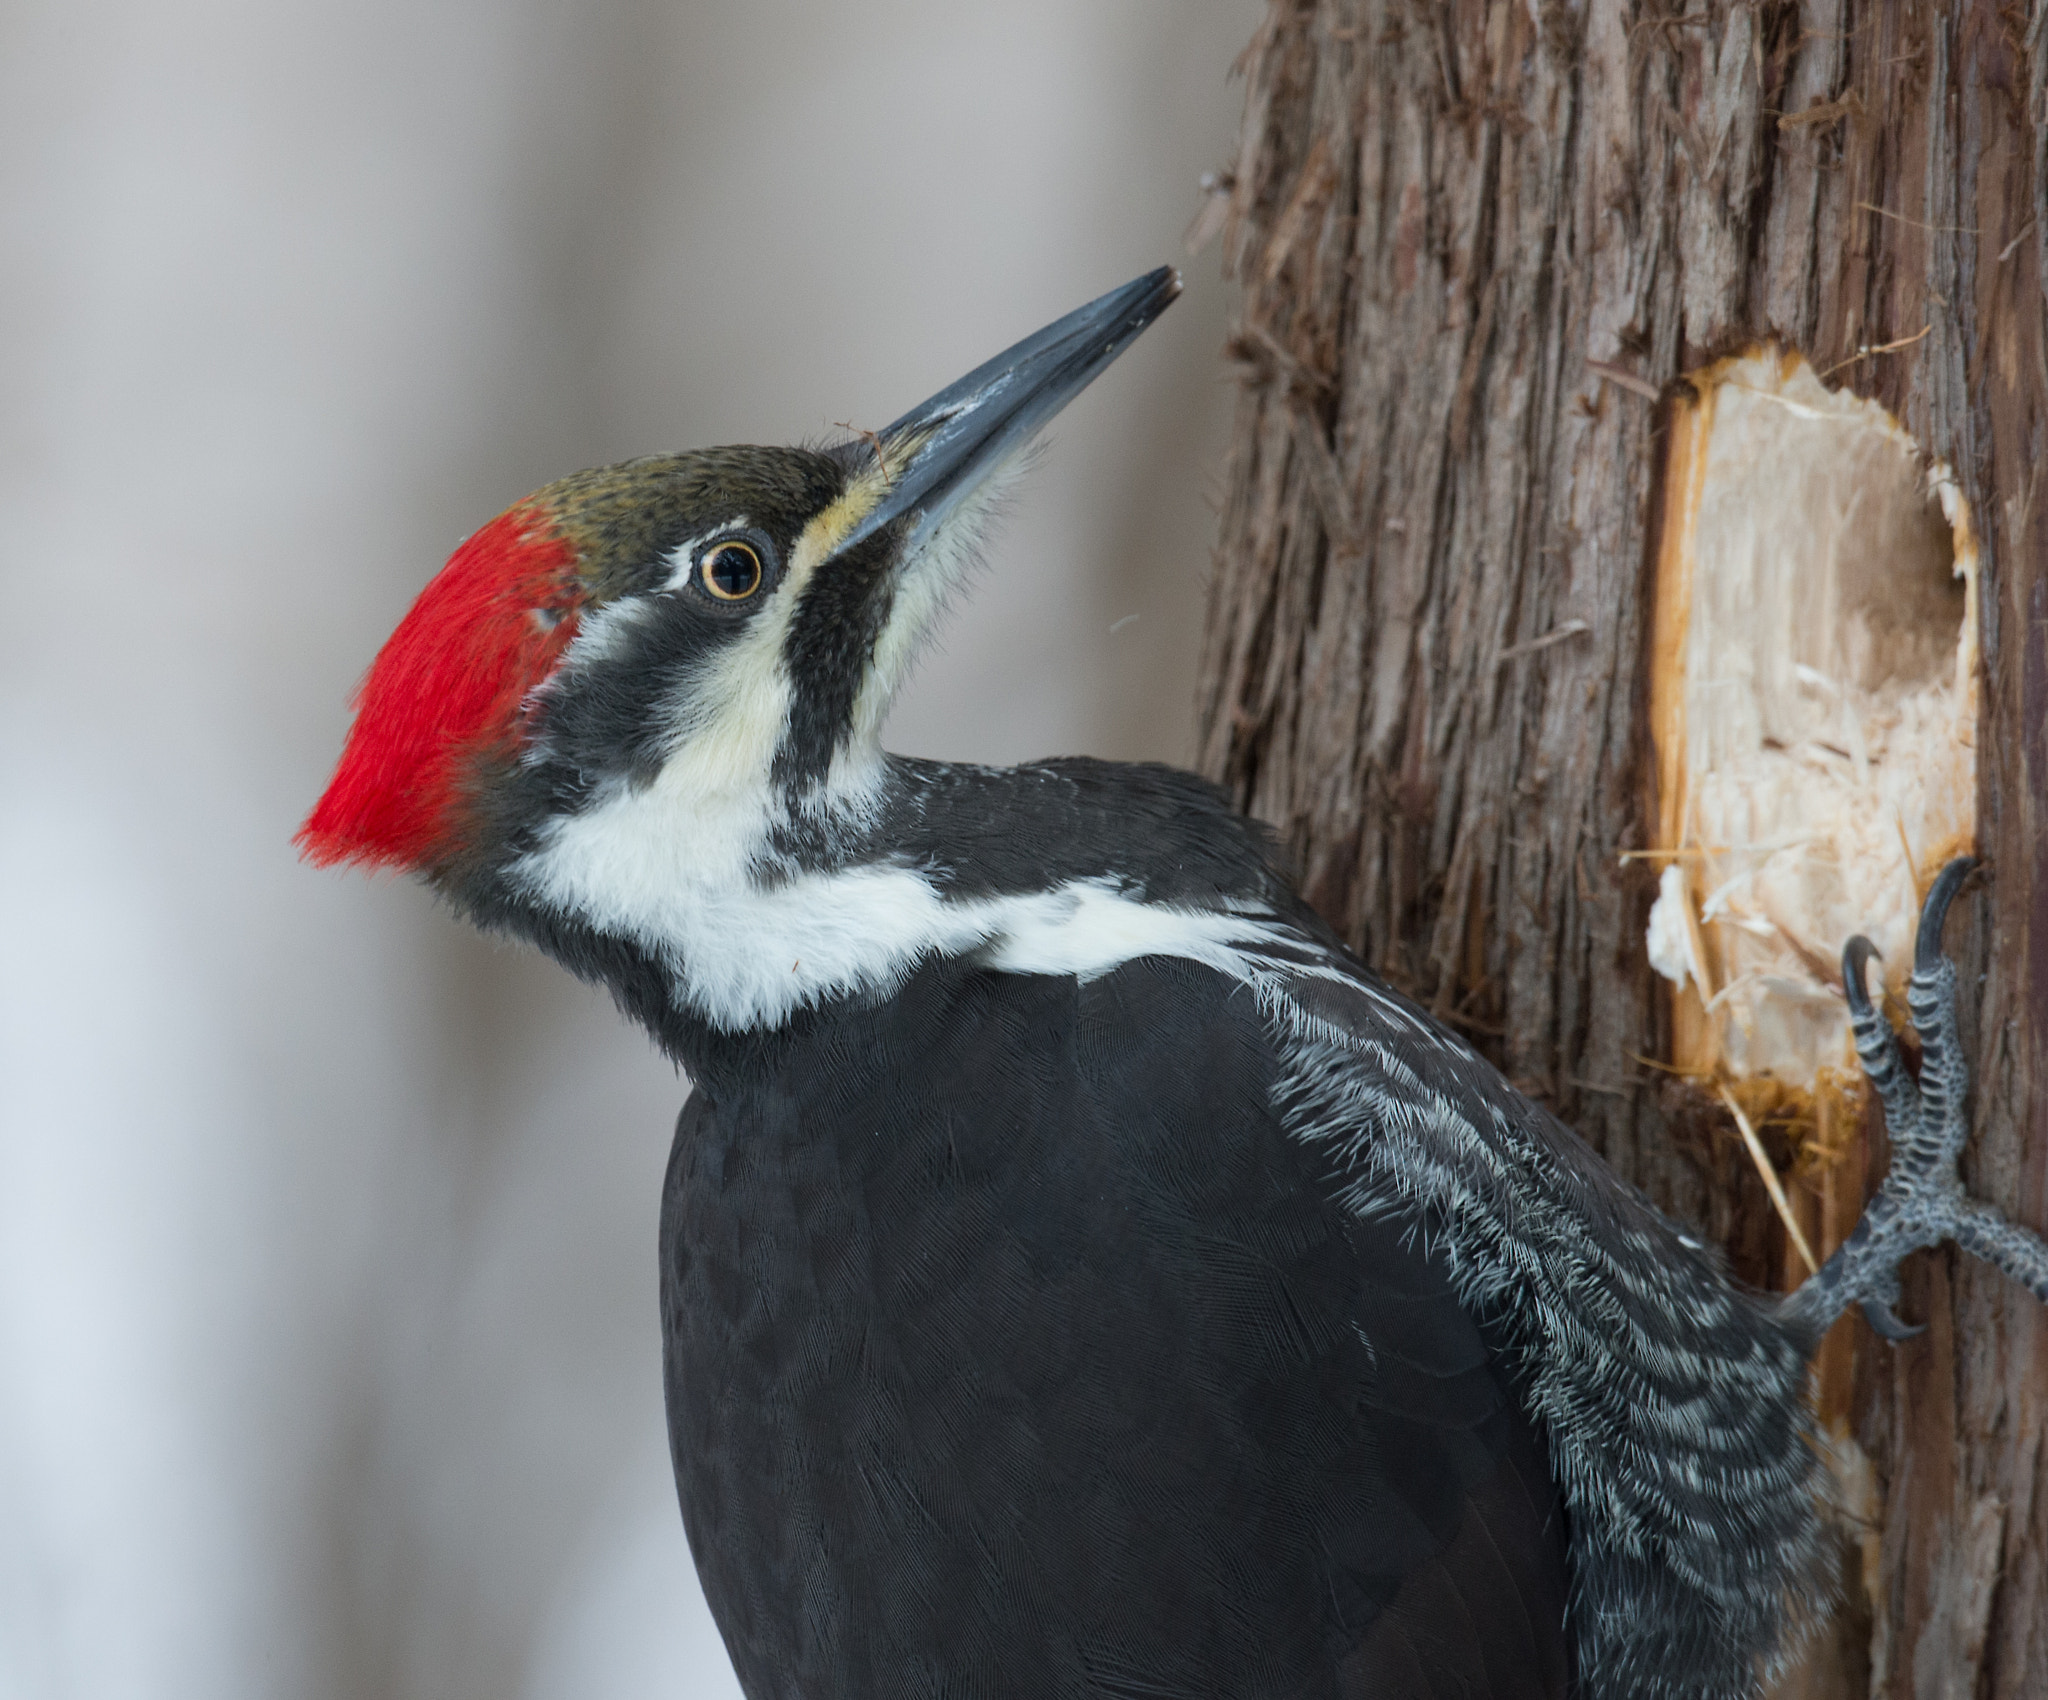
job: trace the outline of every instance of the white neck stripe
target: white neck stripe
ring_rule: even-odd
[[[510,875],[528,896],[607,935],[630,940],[665,966],[676,1005],[726,1030],[776,1026],[803,1006],[858,991],[887,991],[927,957],[979,955],[991,966],[1014,972],[1095,976],[1141,956],[1172,954],[1243,978],[1253,972],[1245,953],[1278,932],[1268,916],[1152,904],[1109,879],[1073,880],[1047,891],[953,901],[917,868],[874,862],[831,872],[800,872],[773,882],[759,879],[768,799],[734,796],[721,808],[707,808],[701,793],[683,810],[658,782],[642,792],[624,791],[592,810],[552,823],[541,846],[514,865]]]

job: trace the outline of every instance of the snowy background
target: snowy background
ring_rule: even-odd
[[[642,1038],[550,964],[481,942],[406,884],[301,869],[287,843],[340,747],[347,691],[420,585],[464,533],[545,479],[631,454],[880,423],[1044,321],[1179,251],[1201,171],[1229,161],[1239,100],[1226,71],[1259,19],[1258,0],[723,0],[720,4],[190,0],[22,0],[0,46],[0,485],[13,635],[1,676],[0,881],[12,909],[0,949],[0,1700],[606,1700],[735,1692],[689,1568],[661,1432],[653,1253],[657,1189],[681,1085]],[[1189,296],[1070,413],[998,546],[990,579],[895,717],[896,748],[999,760],[1073,751],[1182,758],[1228,395],[1214,249],[1191,265]]]

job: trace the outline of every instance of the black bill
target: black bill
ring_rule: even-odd
[[[841,551],[890,524],[906,521],[905,555],[913,554],[958,502],[1015,453],[1122,352],[1180,293],[1177,271],[1164,266],[1094,300],[1020,342],[930,398],[879,433],[879,450],[892,470],[890,489],[839,544]]]

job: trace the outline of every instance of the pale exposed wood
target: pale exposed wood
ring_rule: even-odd
[[[1983,538],[1980,832],[1993,875],[1950,934],[1984,976],[1977,1028],[1980,1137],[1965,1165],[1974,1185],[2036,1228],[2048,1222],[2048,523],[2035,484],[2048,448],[2048,29],[2023,6],[1858,0],[1759,5],[1533,0],[1277,0],[1247,53],[1247,112],[1224,248],[1245,297],[1231,351],[1244,373],[1205,653],[1201,762],[1290,845],[1312,901],[1386,973],[1486,1044],[1659,1202],[1720,1234],[1746,1277],[1779,1286],[1791,1277],[1783,1234],[1724,1113],[1638,1059],[1666,1057],[1669,1015],[1641,949],[1658,864],[1620,859],[1654,841],[1647,686],[1663,396],[1685,371],[1768,334],[1886,407],[1956,472]],[[1845,1609],[1790,1692],[2016,1699],[2048,1692],[2048,1320],[1997,1276],[1944,1255],[1914,1260],[1903,1306],[1929,1333],[1893,1351],[1850,1324],[1823,1351],[1824,1398],[1869,1462],[1870,1541],[1844,1545]],[[1792,1198],[1819,1250],[1839,1240],[1883,1158],[1845,1129],[1846,1162],[1808,1176]]]

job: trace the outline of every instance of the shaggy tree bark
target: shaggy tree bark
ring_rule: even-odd
[[[1379,970],[1477,1038],[1662,1206],[1715,1232],[1747,1279],[1786,1286],[1785,1249],[1761,1185],[1719,1112],[1651,1065],[1668,1052],[1670,1004],[1642,948],[1655,871],[1623,854],[1647,847],[1656,813],[1645,688],[1662,422],[1684,372],[1766,337],[1803,350],[1817,370],[1878,400],[1954,472],[1973,509],[1982,552],[1978,839],[1991,874],[1949,933],[1976,985],[1977,1136],[1964,1164],[1971,1186],[2038,1230],[2048,1222],[2048,509],[2034,498],[2048,420],[2048,1],[1832,0],[1746,5],[1717,0],[1276,0],[1247,53],[1248,102],[1223,241],[1244,302],[1230,351],[1244,371],[1203,667],[1200,749],[1204,768],[1282,834],[1314,903]],[[2048,1315],[1996,1273],[1941,1252],[1911,1261],[1902,1310],[1929,1330],[1894,1350],[1852,1320],[1830,1338],[1823,1410],[1856,1444],[1840,1617],[1782,1693],[2019,1698],[2048,1690]],[[1848,1191],[1881,1174],[1882,1154],[1861,1152]]]

